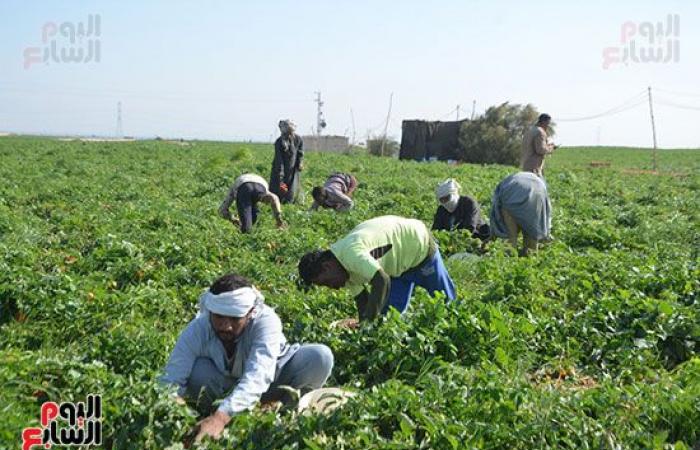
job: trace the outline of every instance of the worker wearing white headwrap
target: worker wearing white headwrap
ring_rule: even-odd
[[[229,317],[243,317],[255,307],[258,308],[264,303],[264,296],[253,286],[247,286],[228,292],[224,292],[217,295],[213,294],[210,290],[205,291],[200,297],[199,302],[199,312],[196,316],[208,316],[209,312]]]
[[[441,205],[451,213],[456,209],[459,199],[459,194],[461,187],[457,181],[451,178],[439,184],[436,191],[436,196]]]
[[[278,124],[279,129],[282,134],[288,134],[293,133],[295,132],[297,128],[295,122],[289,119],[284,119],[286,120],[280,120]]]
[[[200,298],[200,311],[179,337],[166,366],[162,381],[178,387],[178,395],[193,403],[201,413],[209,414],[214,400],[224,398],[216,411],[200,423],[199,434],[218,437],[231,417],[252,408],[264,394],[269,397],[274,388],[306,391],[322,387],[332,370],[333,354],[327,346],[318,344],[289,344],[283,334],[281,321],[275,311],[264,303],[264,296],[244,278],[233,273],[219,279]],[[219,324],[228,320],[233,334]]]
[[[488,239],[490,232],[489,228],[482,217],[480,211],[480,207],[477,201],[471,197],[466,195],[460,196],[461,185],[455,180],[451,178],[444,181],[437,186],[436,192],[436,196],[440,205],[437,210],[435,215],[432,230],[443,230],[466,229],[472,232],[473,237],[477,237],[483,240]]]
[[[271,172],[269,187],[270,191],[278,196],[282,203],[286,203],[295,202],[300,191],[300,173],[303,169],[303,142],[302,137],[295,133],[296,129],[295,123],[288,119],[280,120],[278,124],[281,134],[275,142],[274,146],[275,150]]]

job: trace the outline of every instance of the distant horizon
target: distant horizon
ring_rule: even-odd
[[[5,137],[51,138],[60,139],[98,139],[107,142],[112,142],[157,141],[155,140],[170,141],[203,142],[242,144],[252,144],[271,145],[275,142],[255,140],[231,140],[223,139],[191,138],[164,136],[128,136],[118,137],[106,135],[86,134],[51,134],[29,133],[21,133],[10,131],[0,131],[0,138]],[[561,145],[559,149],[596,148],[601,148],[636,150],[653,150],[653,147],[644,147],[620,145]],[[658,151],[690,150],[695,151],[700,150],[700,147],[657,147]],[[357,143],[350,146],[361,147]]]

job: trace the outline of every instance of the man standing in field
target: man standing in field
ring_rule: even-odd
[[[287,398],[298,399],[300,393],[295,390],[308,391],[322,387],[330,375],[333,364],[333,353],[323,344],[289,344],[284,336],[280,319],[272,308],[264,304],[264,297],[246,278],[235,274],[228,274],[218,278],[200,298],[200,312],[188,325],[178,339],[161,380],[178,388],[178,401],[185,399],[193,404],[201,413],[210,415],[198,423],[194,431],[196,442],[207,436],[218,438],[232,417],[252,408],[259,400],[265,402]],[[211,407],[213,400],[223,397],[223,401],[212,414]]]
[[[295,133],[296,125],[290,120],[281,120],[278,125],[282,133],[275,143],[275,152],[272,167],[270,181],[270,190],[278,196],[282,203],[288,203],[295,202],[300,189],[300,173],[303,169],[303,142],[301,137]]]
[[[248,173],[240,176],[235,180],[227,196],[222,203],[219,209],[220,216],[228,220],[235,225],[239,225],[242,233],[249,233],[257,220],[258,211],[257,204],[261,202],[270,204],[278,227],[282,228],[286,226],[282,218],[280,201],[276,195],[269,191],[267,182],[260,176]],[[233,217],[230,212],[230,206],[235,201],[239,218]]]
[[[455,286],[444,265],[439,250],[428,229],[421,221],[395,216],[381,216],[361,223],[345,237],[333,244],[329,250],[316,250],[303,256],[298,266],[300,278],[306,285],[314,284],[336,289],[346,286],[355,297],[360,320],[372,320],[392,307],[402,313],[407,310],[415,285],[425,288],[431,296],[438,291],[444,292],[448,300],[455,300]],[[345,326],[356,327],[358,321],[350,320]]]
[[[537,123],[529,127],[525,132],[523,138],[521,161],[521,170],[534,173],[542,178],[545,155],[552,153],[556,147],[553,143],[549,141],[547,132],[552,118],[547,114],[541,114],[538,119]]]
[[[353,208],[354,204],[351,197],[357,186],[357,181],[355,177],[346,173],[336,172],[329,177],[323,186],[317,186],[313,188],[312,193],[314,200],[310,210],[316,210],[319,206],[325,208],[333,209],[340,212],[348,211]]]

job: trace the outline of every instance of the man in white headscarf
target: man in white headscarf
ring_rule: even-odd
[[[303,140],[296,132],[296,125],[290,120],[281,120],[278,124],[281,134],[274,144],[275,152],[272,167],[270,181],[270,191],[277,195],[280,199],[282,203],[288,203],[296,201],[300,188],[300,173],[303,169]]]
[[[489,226],[485,222],[481,215],[480,206],[476,200],[467,195],[460,196],[460,191],[461,187],[457,181],[451,178],[439,184],[436,190],[436,195],[439,205],[434,217],[432,230],[446,230],[465,229],[471,231],[473,236],[485,240],[489,238],[490,234]]]
[[[209,415],[197,424],[195,431],[197,441],[206,436],[218,438],[232,417],[252,408],[259,400],[268,401],[277,398],[281,390],[287,397],[322,387],[330,375],[333,364],[333,354],[327,346],[318,344],[289,344],[284,336],[280,319],[272,308],[264,304],[264,297],[246,278],[235,274],[228,274],[218,278],[200,298],[199,312],[180,335],[164,370],[162,382],[176,386],[180,397],[193,404],[201,413]],[[224,397],[216,410],[212,412],[211,406],[214,400]]]

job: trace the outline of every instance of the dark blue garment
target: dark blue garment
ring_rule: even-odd
[[[261,198],[267,191],[262,184],[252,182],[248,182],[241,185],[238,189],[236,196],[236,204],[240,222],[241,231],[244,233],[250,232],[257,220],[258,212],[257,204]]]
[[[428,260],[423,263],[419,266],[404,273],[398,277],[392,277],[387,303],[381,314],[386,314],[390,306],[396,309],[403,314],[407,309],[409,305],[413,290],[416,285],[422,287],[432,296],[435,292],[439,291],[443,292],[450,301],[456,299],[456,292],[453,280],[451,279],[442,259],[439,250],[436,250],[435,254]]]

